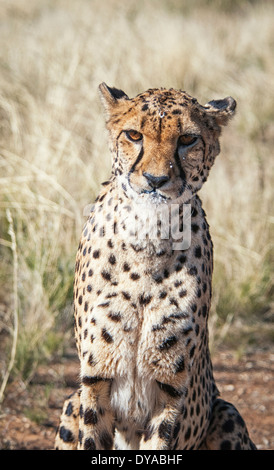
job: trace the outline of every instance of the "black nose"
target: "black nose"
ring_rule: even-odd
[[[150,186],[154,188],[154,189],[162,187],[169,179],[169,177],[167,176],[155,176],[151,174],[144,172],[143,174],[147,180]]]

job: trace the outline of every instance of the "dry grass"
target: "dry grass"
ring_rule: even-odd
[[[71,323],[71,299],[75,252],[84,219],[82,215],[84,206],[93,201],[101,183],[109,174],[110,164],[102,113],[97,95],[97,85],[103,81],[123,89],[131,96],[149,87],[160,86],[182,88],[197,97],[201,103],[231,95],[238,100],[238,115],[222,138],[222,152],[202,192],[215,245],[215,276],[211,327],[215,343],[222,340],[225,334],[241,321],[263,325],[273,314],[271,265],[273,254],[271,242],[273,179],[274,107],[273,17],[274,8],[270,1],[173,1],[65,0],[2,0],[0,7],[1,32],[0,47],[0,212],[1,219],[0,239],[0,323],[2,342],[0,349],[3,353],[11,343],[12,319],[12,253],[8,245],[9,238],[6,208],[10,209],[14,222],[18,256],[19,331],[15,371],[29,377],[38,361],[48,356],[59,346]],[[3,370],[7,365],[2,353]]]

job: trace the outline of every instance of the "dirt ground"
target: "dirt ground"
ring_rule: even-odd
[[[0,411],[0,449],[19,450],[45,450],[53,448],[56,429],[64,399],[77,388],[78,366],[78,359],[73,351],[58,363],[53,363],[49,366],[40,366],[28,387],[21,383],[14,383],[10,384]],[[222,397],[236,406],[246,421],[251,438],[260,450],[274,450],[274,397],[273,392],[274,370],[274,352],[259,350],[253,352],[238,359],[228,350],[216,352],[213,358],[215,378]]]

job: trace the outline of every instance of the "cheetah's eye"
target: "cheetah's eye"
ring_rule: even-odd
[[[125,132],[127,137],[128,137],[128,139],[135,142],[140,141],[141,141],[143,137],[141,133],[137,131],[133,130],[129,130]]]
[[[197,141],[198,137],[198,136],[191,134],[184,134],[179,137],[178,144],[184,146],[189,146],[193,144]]]

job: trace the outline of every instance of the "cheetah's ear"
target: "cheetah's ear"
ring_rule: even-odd
[[[123,91],[113,87],[108,87],[104,82],[99,85],[99,89],[100,97],[104,106],[105,110],[108,112],[122,100],[129,99],[128,97]]]
[[[235,113],[236,108],[237,104],[235,100],[231,97],[226,97],[226,98],[219,100],[215,100],[208,102],[205,108],[208,109],[208,113],[216,118],[217,123],[220,125],[226,125],[233,116]]]

